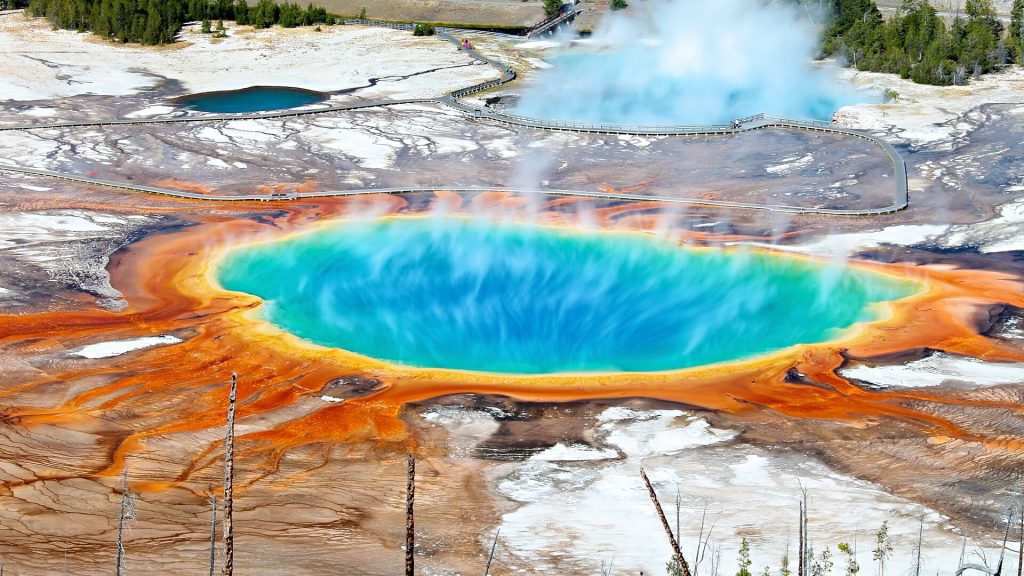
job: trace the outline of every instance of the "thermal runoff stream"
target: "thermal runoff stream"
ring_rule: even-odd
[[[876,318],[879,310],[871,304],[905,297],[918,290],[918,284],[871,272],[763,251],[683,247],[655,236],[637,233],[601,232],[453,217],[404,217],[334,224],[316,231],[236,249],[218,267],[219,282],[227,289],[257,295],[265,301],[265,319],[314,343],[411,366],[509,373],[617,371],[643,372],[677,369],[750,357],[794,345],[828,340],[855,323]]]

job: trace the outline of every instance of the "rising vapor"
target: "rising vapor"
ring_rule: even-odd
[[[640,4],[635,11],[610,13],[585,47],[575,47],[552,58],[556,67],[540,72],[516,105],[519,114],[556,119],[624,124],[694,124],[725,123],[732,119],[762,112],[794,118],[828,119],[841,106],[877,99],[839,79],[836,66],[812,63],[818,34],[813,23],[792,6],[753,0],[659,0]]]

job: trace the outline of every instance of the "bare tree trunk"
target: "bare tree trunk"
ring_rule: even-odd
[[[211,510],[210,531],[210,545],[209,568],[209,576],[214,576],[216,559],[216,528],[217,502],[215,494],[211,494],[210,497]]]
[[[675,530],[675,536],[678,541],[681,537],[681,497],[680,490],[677,484],[677,490],[675,500],[676,523]]]
[[[1018,550],[1018,559],[1017,576],[1022,576],[1022,568],[1024,568],[1024,499],[1022,499],[1020,507],[1021,508],[1020,513],[1021,520],[1020,527],[1020,532],[1018,542],[1019,549]]]
[[[606,566],[602,559],[601,566],[601,572],[602,576],[611,576],[613,571],[613,567],[615,555],[613,553],[611,558]],[[641,571],[641,576],[644,574]]]
[[[486,565],[485,570],[484,576],[489,576],[489,569],[492,562],[496,547],[497,540],[500,533],[500,526],[496,531],[492,544]]]
[[[811,509],[807,504],[807,489],[801,486],[801,490],[804,494],[804,576],[807,576],[811,571],[811,563],[814,559],[811,556],[811,532],[807,529],[808,519],[811,515]]]
[[[713,561],[712,566],[712,576],[719,576],[719,571],[721,564],[721,547],[717,542],[714,546],[714,554],[712,558]]]
[[[1009,507],[1003,541],[995,576],[1000,576],[1002,572],[1007,544],[1012,523],[1013,523],[1014,506],[1012,505]]]
[[[961,553],[957,564],[958,568],[963,567],[965,558],[967,538],[966,535],[963,539]]]
[[[921,562],[921,549],[923,542],[923,515],[920,520],[919,529],[919,537],[917,543],[915,565],[915,576],[920,576]]]
[[[234,425],[235,406],[237,385],[237,375],[233,372],[230,386],[225,445],[224,509],[224,529],[223,534],[225,550],[225,563],[222,572],[225,576],[233,576],[233,489]]]
[[[406,511],[406,535],[405,576],[414,576],[414,549],[415,545],[414,522],[415,477],[415,459],[412,454],[407,454],[407,488]]]
[[[118,524],[116,559],[116,567],[115,572],[116,576],[121,576],[125,552],[123,540],[124,529],[126,521],[134,516],[134,500],[128,489],[128,465],[126,460],[121,479],[121,500]]]
[[[694,575],[698,574],[706,547],[704,541],[704,530],[708,505],[705,503],[699,530],[697,548],[694,558],[694,568],[693,566]],[[710,532],[708,536],[710,539]],[[677,533],[679,531],[677,527]]]
[[[654,504],[658,515],[672,547],[682,576],[691,576],[689,566],[683,556],[678,543],[665,516],[662,508],[655,492],[644,470],[641,467],[640,474],[647,488],[652,501]]]
[[[805,576],[804,570],[805,558],[804,519],[805,512],[804,509],[804,502],[802,499],[799,504],[799,528],[798,551],[798,576]]]

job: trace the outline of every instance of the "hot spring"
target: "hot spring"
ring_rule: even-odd
[[[294,108],[320,102],[327,98],[324,94],[314,91],[297,88],[266,86],[255,86],[238,90],[192,94],[178,99],[176,103],[187,108],[203,112],[218,113],[247,113]]]
[[[756,0],[654,0],[635,4],[627,11],[608,13],[590,39],[544,58],[554,65],[535,74],[515,105],[517,113],[535,118],[620,125],[694,125],[725,124],[734,119],[762,113],[796,119],[828,120],[842,106],[879,100],[877,95],[860,90],[841,78],[836,65],[813,61],[819,50],[820,27],[829,17],[811,6]]]
[[[222,287],[262,297],[264,319],[310,342],[396,363],[420,367],[505,373],[646,372],[685,368],[752,357],[795,345],[831,340],[856,323],[877,319],[882,309],[875,304],[908,296],[919,290],[919,284],[868,271],[760,250],[683,247],[657,236],[631,232],[588,232],[575,229],[452,217],[400,217],[340,223],[280,240],[243,246],[228,252],[216,269]]]

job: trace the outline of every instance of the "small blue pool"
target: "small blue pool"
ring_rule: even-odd
[[[238,90],[198,93],[176,99],[179,106],[198,111],[214,113],[245,113],[289,109],[320,102],[326,99],[327,95],[319,92],[297,88],[266,86],[255,86]]]

